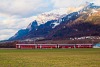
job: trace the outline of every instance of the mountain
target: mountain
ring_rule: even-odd
[[[100,36],[100,21],[99,23],[100,19],[100,6],[97,6],[92,3],[86,3],[86,4],[76,8],[63,8],[55,10],[48,12],[43,13],[37,16],[34,16],[34,19],[32,23],[30,23],[26,29],[20,30],[13,36],[8,40],[17,40],[28,39],[32,38],[41,37],[49,39],[60,39],[74,37],[89,36]]]
[[[56,39],[64,39],[72,37],[76,37],[91,36],[100,36],[100,6],[96,6],[92,3],[89,4],[81,10],[77,12],[74,12],[62,18],[63,22],[62,20],[62,24],[58,25],[47,37],[47,38]]]

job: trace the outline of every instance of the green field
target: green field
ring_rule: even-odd
[[[36,49],[30,50],[26,49],[28,50],[22,49],[24,50],[16,49],[0,49],[0,67],[100,67],[100,49]]]

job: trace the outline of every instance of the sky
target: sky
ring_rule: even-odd
[[[15,34],[18,30],[23,29],[25,29],[28,25],[30,23],[33,21],[33,16],[35,16],[44,12],[46,12],[50,11],[54,9],[65,8],[70,7],[74,7],[72,6],[76,7],[80,6],[80,5],[85,3],[86,2],[92,2],[98,5],[100,5],[100,4],[99,0],[0,0],[0,40],[4,40],[7,39]]]

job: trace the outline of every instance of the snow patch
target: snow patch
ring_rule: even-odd
[[[28,28],[30,32],[31,28],[32,23],[30,23],[27,28],[27,30]]]
[[[55,25],[51,28],[54,28],[60,24],[61,23],[56,22],[52,24],[54,24]]]

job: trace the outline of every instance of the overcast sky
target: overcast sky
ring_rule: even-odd
[[[19,29],[23,29],[24,28],[30,23],[34,20],[32,20],[33,18],[33,16],[35,16],[44,12],[46,12],[50,11],[54,9],[62,8],[66,8],[72,6],[76,7],[80,5],[80,4],[84,4],[86,2],[93,2],[98,5],[100,5],[100,0],[0,0],[0,40],[2,40],[7,39],[15,34]]]

